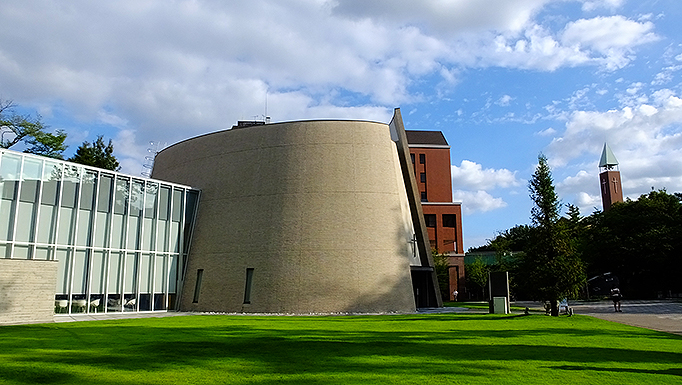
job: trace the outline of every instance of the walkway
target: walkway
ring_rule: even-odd
[[[670,300],[626,300],[621,302],[621,308],[622,312],[614,312],[613,301],[606,301],[587,302],[579,301],[569,301],[569,305],[573,308],[575,314],[585,315],[606,320],[639,327],[660,331],[682,335],[682,302]],[[544,309],[541,303],[535,302],[517,302],[511,304],[514,306],[527,306],[534,309]]]
[[[606,320],[675,334],[682,335],[682,302],[666,300],[654,300],[646,301],[630,300],[621,301],[621,308],[622,312],[615,312],[612,301],[588,302],[580,302],[570,303],[576,314],[580,314],[587,315]]]

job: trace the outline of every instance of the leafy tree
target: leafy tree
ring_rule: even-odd
[[[544,155],[540,154],[538,158],[538,165],[529,183],[530,197],[534,204],[531,210],[531,218],[533,225],[530,242],[525,246],[524,253],[519,255],[518,261],[515,267],[515,285],[519,296],[527,296],[536,300],[549,301],[551,305],[551,312],[552,316],[558,316],[558,302],[563,298],[576,296],[585,280],[583,264],[571,239],[565,224],[559,221],[560,215],[561,203],[555,191],[551,170]]]
[[[0,143],[0,147],[5,148],[10,148],[22,142],[27,146],[24,152],[60,159],[63,158],[63,152],[67,146],[63,144],[67,136],[63,131],[57,130],[55,134],[49,133],[44,130],[48,127],[44,126],[39,115],[34,118],[28,115],[19,115],[14,110],[15,106],[12,101],[0,100],[0,130],[3,134]],[[9,132],[8,139],[3,138]]]
[[[476,257],[473,263],[465,265],[467,286],[469,287],[471,291],[476,293],[476,298],[480,294],[479,298],[483,299],[487,298],[485,294],[488,280],[489,266],[485,263],[481,257]]]
[[[682,292],[682,282],[679,277],[682,267],[682,236],[682,203],[678,194],[669,194],[663,189],[640,196],[636,201],[628,200],[613,205],[609,211],[595,213],[586,219],[591,225],[585,230],[583,253],[590,264],[589,271],[591,275],[596,275],[611,272],[618,276],[622,291],[627,298],[655,298],[659,295]]]
[[[449,298],[449,263],[447,254],[439,254],[436,250],[432,250],[432,254],[434,259],[434,263],[437,277],[442,298]]]
[[[119,163],[113,153],[113,145],[110,139],[108,145],[104,144],[103,136],[99,135],[93,145],[86,141],[77,149],[75,154],[67,160],[82,164],[101,168],[116,171],[120,169]]]

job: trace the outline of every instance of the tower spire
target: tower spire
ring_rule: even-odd
[[[605,143],[603,149],[599,165],[601,172],[599,175],[600,179],[600,185],[603,209],[605,211],[609,210],[614,203],[623,201],[621,181],[620,173],[617,167],[619,163],[607,143]]]
[[[604,145],[599,165],[600,168],[604,168],[608,170],[611,169],[619,164],[615,156],[610,148],[605,141]]]

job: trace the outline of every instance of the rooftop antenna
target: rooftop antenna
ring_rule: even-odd
[[[268,114],[268,92],[266,89],[265,98],[265,124],[269,124],[271,119],[269,115]]]
[[[162,143],[157,141],[150,141],[147,150],[148,155],[145,156],[142,170],[141,175],[148,178],[150,177],[153,167],[156,155],[162,150],[166,147],[166,142]]]

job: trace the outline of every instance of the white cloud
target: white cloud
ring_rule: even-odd
[[[504,96],[500,97],[496,103],[497,105],[502,106],[509,106],[510,102],[514,99],[511,96],[507,95],[502,95]]]
[[[621,7],[625,0],[588,0],[583,2],[582,9],[585,11],[593,11],[600,8],[605,8],[614,10]]]
[[[265,103],[274,121],[307,118],[351,118],[387,121],[394,106],[423,99],[413,88],[428,76],[439,75],[442,80],[436,88],[439,97],[457,85],[466,68],[502,67],[552,71],[562,67],[585,65],[611,69],[627,64],[638,46],[654,39],[652,22],[639,22],[616,16],[569,22],[563,31],[542,24],[538,17],[551,0],[401,0],[397,1],[323,0],[220,2],[206,0],[166,2],[126,0],[114,3],[78,0],[67,3],[38,0],[6,0],[0,10],[0,82],[5,93],[22,104],[58,103],[78,121],[104,123],[118,130],[128,130],[126,138],[140,146],[151,140],[175,141],[231,126],[236,120],[265,114]],[[506,94],[497,103],[508,106],[512,98]],[[615,0],[604,0],[598,4],[619,5]]]
[[[537,135],[542,136],[553,136],[557,132],[554,128],[550,127],[546,129],[538,132]]]
[[[582,209],[591,206],[601,207],[601,203],[595,205],[595,197],[599,197],[597,166],[604,142],[607,142],[619,160],[624,194],[634,199],[652,188],[665,188],[672,192],[682,191],[682,99],[671,90],[661,89],[646,95],[647,103],[632,101],[633,105],[607,111],[573,111],[562,135],[552,141],[547,150],[552,166],[558,168],[573,163],[582,161],[593,166],[591,171],[582,170],[573,176],[566,177],[556,188],[570,200],[575,200]],[[640,89],[633,92],[636,96]]]
[[[468,160],[463,160],[459,166],[453,165],[451,167],[452,184],[454,188],[469,190],[489,190],[498,187],[506,188],[519,185],[520,183],[516,177],[516,173],[506,169],[483,169],[482,165]]]
[[[516,31],[520,30],[529,23],[531,19],[549,0],[471,0],[457,1],[423,0],[419,1],[409,0],[376,0],[369,2],[362,0],[337,0],[333,12],[340,15],[353,18],[369,18],[383,20],[401,25],[424,25],[425,30],[433,30],[441,33],[448,34],[489,30],[505,30]]]
[[[481,190],[475,191],[453,190],[453,200],[456,201],[462,202],[462,206],[463,214],[467,215],[478,212],[486,212],[506,207],[507,203],[501,198],[496,198],[486,192]]]
[[[568,23],[560,38],[562,43],[577,50],[583,50],[588,49],[601,56],[594,59],[604,64],[606,68],[611,70],[624,67],[630,60],[627,55],[631,52],[633,47],[659,39],[652,31],[655,26],[650,22],[636,22],[619,15],[607,17],[598,17],[590,19],[582,19]]]

